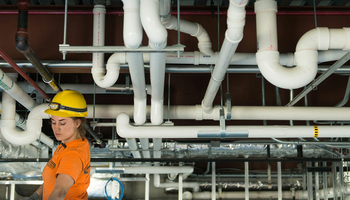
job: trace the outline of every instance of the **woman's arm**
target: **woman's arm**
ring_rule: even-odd
[[[74,179],[70,176],[66,174],[58,174],[55,184],[54,189],[50,196],[49,195],[49,200],[63,200],[67,193],[69,189],[74,183]]]

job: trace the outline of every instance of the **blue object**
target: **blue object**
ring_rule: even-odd
[[[107,190],[107,186],[111,180],[113,181],[117,181],[120,185],[119,194],[120,198],[115,199],[118,200],[122,200],[124,193],[124,188],[122,184],[118,179],[112,178],[106,183],[105,188],[105,198],[109,200],[114,200],[108,196]]]

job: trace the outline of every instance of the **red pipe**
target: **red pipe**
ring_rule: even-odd
[[[19,66],[1,49],[0,48],[0,53],[1,57],[13,67],[18,73],[34,87],[46,100],[50,102],[50,99],[48,95],[32,80],[27,74],[23,72]]]

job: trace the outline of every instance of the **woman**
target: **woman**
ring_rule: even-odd
[[[90,183],[90,151],[88,142],[85,136],[86,131],[84,125],[86,122],[85,118],[87,115],[87,106],[84,98],[82,94],[76,91],[70,90],[64,90],[56,95],[53,99],[45,113],[51,115],[51,121],[52,129],[57,140],[62,142],[55,151],[52,157],[43,170],[43,179],[44,183],[39,188],[31,197],[25,198],[28,199],[37,200],[42,199],[46,200],[67,199],[88,199],[87,189]]]

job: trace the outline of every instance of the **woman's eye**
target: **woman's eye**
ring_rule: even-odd
[[[62,123],[59,125],[63,126],[67,124],[66,123]]]

